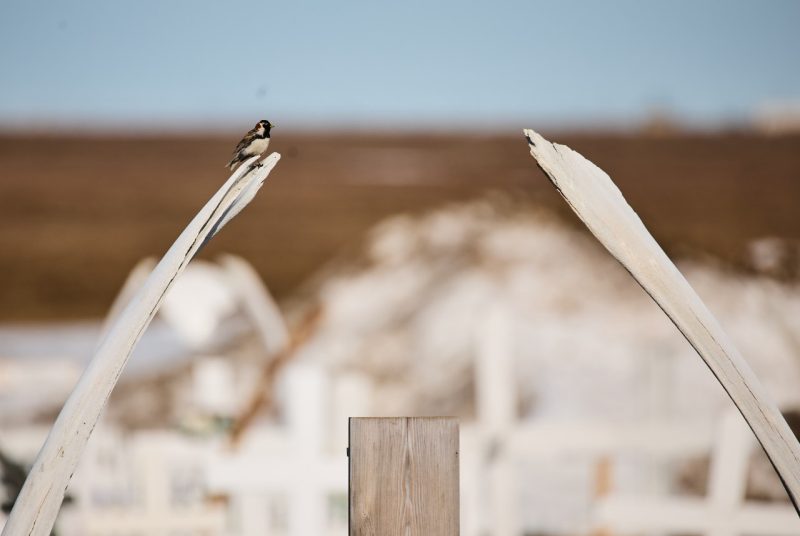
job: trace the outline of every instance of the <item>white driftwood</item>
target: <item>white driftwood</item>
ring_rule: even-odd
[[[63,499],[64,493],[95,424],[133,349],[156,312],[170,286],[204,244],[251,200],[280,158],[280,154],[272,153],[260,167],[250,168],[257,158],[253,157],[238,168],[188,225],[152,272],[143,285],[108,329],[98,347],[93,358],[62,409],[39,454],[2,532],[2,536],[49,536]]]
[[[580,154],[565,146],[551,143],[529,128],[525,132],[531,153],[561,195],[594,235],[629,272],[670,318],[702,358],[738,408],[764,448],[782,479],[796,508],[800,502],[800,446],[775,404],[770,398],[753,372],[700,298],[653,238],[607,174]]]

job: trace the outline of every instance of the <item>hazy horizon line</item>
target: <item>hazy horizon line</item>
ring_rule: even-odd
[[[701,121],[690,121],[674,116],[666,115],[632,119],[556,120],[552,119],[510,120],[469,122],[461,120],[447,121],[433,121],[415,124],[407,121],[349,121],[325,120],[317,122],[306,119],[277,122],[276,131],[292,134],[336,133],[356,135],[362,133],[412,135],[416,134],[471,135],[496,135],[521,133],[524,127],[547,132],[566,132],[631,134],[655,131],[704,134],[735,132],[765,132],[765,128],[756,118],[731,120]],[[208,120],[180,121],[113,120],[97,121],[20,120],[16,121],[0,120],[0,135],[7,136],[21,135],[134,136],[157,136],[162,135],[189,136],[193,134],[204,135],[226,135],[239,132],[263,118],[255,116],[250,120],[236,119],[221,121]]]

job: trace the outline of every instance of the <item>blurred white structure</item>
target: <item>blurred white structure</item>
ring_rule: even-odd
[[[477,421],[461,421],[462,529],[464,535],[518,536],[526,533],[587,534],[610,530],[612,534],[663,534],[671,531],[724,536],[755,533],[778,536],[800,535],[800,521],[789,504],[743,503],[753,436],[733,411],[717,426],[704,422],[616,424],[586,421],[521,420],[513,403],[513,369],[502,350],[508,339],[502,334],[501,311],[491,311],[478,376],[479,401]],[[363,375],[331,376],[319,367],[301,364],[288,369],[281,382],[283,424],[255,428],[236,452],[220,439],[194,438],[172,432],[140,432],[129,438],[107,426],[97,432],[68,492],[76,501],[65,509],[59,525],[66,535],[109,536],[115,534],[254,536],[258,535],[303,536],[309,534],[340,536],[347,535],[347,459],[345,453],[348,416],[369,415],[370,383]],[[667,495],[665,460],[680,460],[706,454],[712,454],[709,498]],[[23,432],[3,435],[0,446],[18,456],[34,452],[44,430],[36,434]],[[596,489],[600,478],[611,481],[601,494]],[[596,470],[611,460],[608,475],[600,476]],[[566,503],[560,495],[566,490],[572,497]]]
[[[75,534],[112,535],[131,527],[142,533],[308,536],[346,536],[347,416],[454,415],[461,417],[462,529],[464,536],[542,534],[664,534],[672,531],[718,536],[752,533],[750,523],[758,523],[766,536],[800,534],[789,502],[755,503],[745,493],[759,487],[759,495],[784,496],[773,472],[764,483],[753,478],[752,436],[731,416],[732,406],[688,344],[620,267],[587,238],[545,216],[487,203],[472,203],[414,218],[398,217],[378,226],[368,243],[365,260],[323,279],[311,301],[322,310],[321,322],[278,383],[278,414],[255,425],[235,451],[217,436],[194,437],[172,431],[123,433],[111,421],[94,437],[71,490],[76,504],[66,508],[62,526]],[[800,332],[800,290],[796,285],[736,276],[709,265],[682,265],[692,283],[713,308],[775,398],[786,407],[800,403],[800,362],[796,334]],[[196,404],[214,415],[232,411],[231,398],[246,398],[257,368],[204,346],[228,330],[229,315],[240,315],[257,328],[260,339],[258,365],[285,346],[288,336],[282,317],[253,271],[220,263],[199,274],[229,298],[191,301],[203,286],[186,293],[193,307],[209,308],[209,317],[182,329],[196,343],[191,371],[177,371],[192,396],[170,398],[172,405]],[[29,431],[2,430],[0,446],[21,459],[31,459],[42,438],[31,440]],[[684,464],[700,460],[696,476],[707,494],[687,495],[676,475]],[[173,323],[187,321],[178,305]]]
[[[220,455],[207,469],[207,484],[213,493],[231,497],[237,520],[235,535],[280,534],[290,535],[311,534],[332,536],[346,534],[348,465],[345,453],[347,446],[347,417],[368,415],[369,382],[359,375],[345,375],[330,381],[319,367],[299,365],[287,371],[284,387],[286,397],[285,426],[254,429],[238,452]],[[284,505],[284,514],[278,514],[280,504]]]
[[[194,348],[204,348],[220,336],[224,321],[238,311],[256,328],[268,353],[275,353],[288,343],[288,332],[280,312],[272,297],[255,271],[244,259],[230,255],[222,255],[216,263],[197,261],[190,264],[165,297],[158,315],[181,336],[183,340]],[[105,325],[109,324],[121,311],[152,270],[154,259],[144,259],[132,270],[110,309]]]
[[[8,359],[0,359],[0,423],[25,422],[30,416],[62,404],[76,383],[82,371],[76,363],[56,358],[45,358],[32,360]]]
[[[107,424],[95,433],[68,490],[75,503],[64,508],[58,527],[67,536],[109,536],[117,534],[232,536],[324,534],[345,536],[347,524],[347,416],[368,415],[369,381],[358,375],[341,376],[332,382],[318,366],[299,365],[288,370],[282,380],[282,424],[255,428],[239,450],[233,451],[228,443],[218,438],[195,438],[174,432],[140,432],[128,436]],[[26,429],[6,432],[0,440],[0,448],[19,459],[32,459],[47,431]]]
[[[489,309],[476,371],[478,421],[462,426],[462,535],[518,536],[529,533],[560,534],[700,534],[712,536],[735,536],[757,533],[766,536],[800,536],[800,520],[792,505],[745,501],[745,495],[755,441],[752,432],[732,406],[718,424],[700,419],[677,422],[651,420],[616,424],[584,420],[520,419],[515,402],[515,370],[509,358],[510,338],[502,307]],[[672,479],[666,461],[685,461],[702,455],[710,455],[708,499],[667,494]],[[587,460],[591,469],[581,484],[572,488],[566,501],[560,501],[558,495],[571,470]],[[525,466],[550,466],[550,471],[533,478],[524,470]],[[773,472],[774,485],[781,486]],[[633,466],[635,474],[624,474]]]
[[[708,498],[610,495],[601,499],[596,510],[594,524],[608,533],[625,534],[655,533],[662,534],[706,534],[714,536],[741,536],[755,534],[766,536],[792,536],[800,534],[800,519],[792,506],[752,501],[745,501],[748,470],[755,442],[752,432],[738,413],[731,410],[717,427],[712,452]],[[677,435],[677,440],[684,439]]]
[[[190,265],[168,294],[156,320],[176,334],[184,345],[183,358],[153,363],[137,377],[125,382],[117,390],[109,411],[120,421],[140,427],[178,423],[195,430],[218,426],[216,420],[233,418],[252,397],[262,368],[289,343],[289,332],[279,308],[253,268],[245,260],[225,254],[214,263],[198,261]],[[116,315],[147,274],[148,261],[143,261],[131,273],[109,314],[106,324]]]

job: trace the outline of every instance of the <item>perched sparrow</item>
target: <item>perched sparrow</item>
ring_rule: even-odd
[[[239,164],[252,156],[261,155],[266,152],[270,141],[270,129],[275,126],[267,120],[260,120],[253,129],[251,129],[237,145],[232,158],[228,163],[227,167],[232,170]]]

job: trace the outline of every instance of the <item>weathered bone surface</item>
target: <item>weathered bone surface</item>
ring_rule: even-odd
[[[533,157],[561,195],[592,233],[629,272],[669,317],[700,355],[745,418],[764,448],[782,479],[796,508],[800,502],[800,446],[780,413],[747,363],[700,298],[650,234],[608,175],[597,166],[569,147],[551,143],[532,130],[524,130]]]
[[[253,157],[241,165],[192,220],[151,273],[141,288],[107,329],[90,363],[62,409],[39,454],[2,532],[2,536],[49,536],[63,499],[64,493],[91,433],[134,347],[149,324],[173,282],[202,247],[213,236],[252,199],[280,158],[280,154],[272,153],[260,166],[252,167],[258,157]]]

